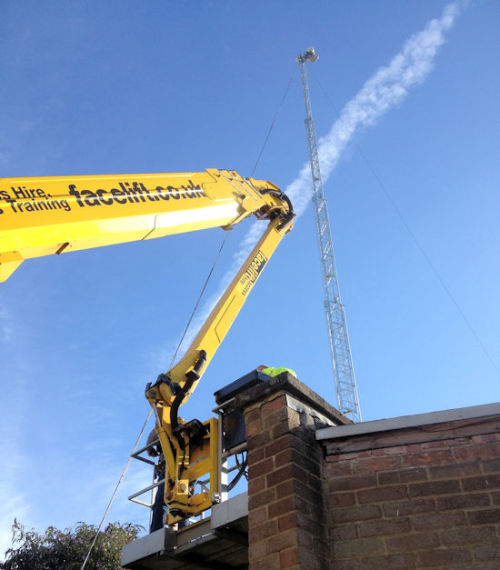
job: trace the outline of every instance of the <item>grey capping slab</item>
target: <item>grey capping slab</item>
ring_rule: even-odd
[[[157,568],[150,559],[156,560],[160,557],[165,558],[164,567],[168,568],[172,567],[173,562],[168,563],[168,559],[173,559],[195,550],[210,542],[216,543],[220,540],[216,531],[220,528],[237,528],[240,520],[248,518],[248,496],[246,492],[213,506],[210,517],[193,525],[177,531],[166,528],[160,529],[150,534],[135,540],[122,548],[121,566],[132,565],[133,568]]]
[[[353,422],[341,413],[308,387],[287,371],[277,376],[268,378],[269,380],[250,387],[237,394],[232,402],[231,409],[238,409],[242,410],[251,405],[277,392],[281,391],[291,394],[298,400],[305,403],[325,416],[333,423],[338,424],[349,424]]]
[[[461,420],[500,415],[500,403],[493,403],[484,405],[467,407],[421,414],[411,415],[359,423],[355,424],[330,427],[317,430],[316,435],[317,440],[335,439],[386,431],[397,430]]]
[[[132,563],[139,559],[147,557],[153,553],[157,553],[172,549],[175,544],[175,533],[167,528],[163,528],[125,545],[122,550],[121,561],[122,566]]]
[[[216,529],[220,527],[228,525],[228,524],[237,520],[248,516],[248,494],[245,492],[213,506],[211,516],[211,528]]]

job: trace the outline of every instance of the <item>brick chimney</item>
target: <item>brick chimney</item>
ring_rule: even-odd
[[[321,427],[352,423],[288,372],[262,383],[253,386],[236,396],[233,406],[244,411],[248,450],[249,479],[248,484],[249,564],[250,570],[277,569],[317,569],[328,568],[329,549],[328,542],[327,513],[324,506],[321,470],[323,460],[321,447],[315,439],[316,430]]]

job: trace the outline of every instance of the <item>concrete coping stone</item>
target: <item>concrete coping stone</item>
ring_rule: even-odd
[[[346,417],[317,394],[300,381],[294,376],[287,371],[277,376],[270,377],[268,381],[254,385],[236,395],[231,403],[231,409],[235,410],[238,409],[242,410],[250,405],[267,398],[271,395],[280,391],[292,395],[298,400],[308,405],[312,408],[328,418],[335,424],[352,424],[352,420]]]
[[[393,418],[370,421],[347,425],[342,425],[324,428],[317,430],[316,435],[316,440],[329,440],[364,435],[372,433],[405,429],[456,421],[500,415],[500,403],[492,403],[483,405],[460,408],[413,415],[402,416]]]

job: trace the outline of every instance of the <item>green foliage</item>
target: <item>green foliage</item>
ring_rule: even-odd
[[[97,530],[95,526],[79,522],[74,529],[67,529],[61,531],[51,526],[42,535],[32,530],[28,531],[15,519],[12,528],[12,546],[6,553],[6,561],[0,564],[0,569],[7,570],[80,570]],[[100,532],[85,568],[87,570],[117,570],[121,568],[120,564],[121,550],[123,546],[136,538],[142,527],[128,523],[110,523],[104,531]]]

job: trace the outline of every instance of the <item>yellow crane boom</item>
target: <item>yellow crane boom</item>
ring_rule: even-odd
[[[188,399],[244,303],[261,272],[282,238],[291,228],[294,213],[290,201],[278,187],[267,181],[244,178],[234,171],[210,169],[197,173],[107,175],[0,179],[0,281],[5,281],[25,259],[54,254],[65,254],[72,251],[217,227],[228,229],[251,215],[269,222],[264,233],[220,299],[182,359],[170,370],[160,375],[155,383],[147,385],[146,396],[156,414],[156,427],[166,464],[164,501],[169,511],[167,522],[172,523],[210,508],[215,500],[218,486],[218,471],[216,464],[218,453],[217,420],[213,418],[202,424],[196,420],[185,422],[178,417],[178,409]],[[205,474],[210,474],[210,491],[194,491],[196,480]]]

